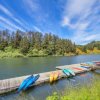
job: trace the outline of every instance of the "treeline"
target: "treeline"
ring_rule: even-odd
[[[55,55],[59,56],[58,55],[64,56],[65,54],[65,56],[84,54],[96,54],[100,53],[100,41],[92,41],[92,42],[85,45],[77,45],[70,40],[68,39],[63,39],[59,37],[58,36],[51,33],[46,33],[44,34],[40,32],[35,32],[31,31],[27,32],[22,32],[18,30],[15,32],[10,32],[7,30],[4,30],[0,31],[0,58],[5,57],[12,57],[27,56],[31,57],[36,56],[45,56],[52,55],[57,56]]]
[[[0,51],[2,51],[6,52],[8,49],[9,53],[10,51],[19,50],[17,51],[24,55],[33,56],[53,55],[65,55],[70,53],[72,54],[76,54],[76,47],[75,43],[72,43],[72,41],[68,39],[62,39],[56,35],[49,33],[45,33],[43,36],[43,33],[39,32],[31,32],[33,31],[26,32],[24,33],[18,30],[16,32],[12,32],[12,33],[7,30],[2,30],[4,31],[0,31]]]

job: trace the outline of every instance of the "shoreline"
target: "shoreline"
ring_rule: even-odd
[[[17,56],[11,56],[5,57],[7,56],[1,57],[0,58],[0,59],[13,58],[27,58],[40,57],[69,57],[74,56],[87,55],[100,55],[100,53],[96,54],[80,54],[76,55],[78,54],[68,55],[45,55],[41,56],[43,55],[39,56],[41,55],[33,56],[24,56],[26,55],[19,56],[15,55]]]

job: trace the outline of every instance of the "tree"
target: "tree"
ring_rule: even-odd
[[[0,48],[0,50],[4,50],[4,48],[8,46],[8,42],[6,40],[2,40],[4,41],[1,41]]]
[[[20,47],[21,53],[26,54],[28,51],[30,46],[28,38],[26,36],[24,37],[23,38],[20,43]]]
[[[15,34],[15,36],[13,42],[13,46],[14,48],[18,48],[20,46],[20,42],[22,38],[20,34],[20,31],[18,29]]]
[[[34,36],[33,40],[34,38],[33,42],[34,44],[34,48],[40,50],[41,49],[42,39],[42,33],[38,32],[35,32]]]
[[[83,46],[81,45],[77,45],[70,40],[68,39],[63,39],[51,33],[45,33],[45,35],[42,34],[44,33],[31,31],[24,32],[20,32],[22,31],[18,30],[15,32],[10,32],[7,30],[1,30],[0,33],[0,50],[6,51],[5,50],[7,49],[4,47],[12,48],[12,50],[18,49],[19,52],[19,50],[24,54],[29,54],[27,53],[31,54],[29,56],[33,55],[37,55],[36,54],[41,56],[42,55],[65,55],[69,53],[69,54],[73,53],[71,54],[76,54],[76,47],[81,53],[81,54],[85,52],[86,54],[87,52],[87,51],[91,50],[90,52],[94,50],[95,47],[96,49],[100,50],[100,41],[93,41]]]
[[[87,49],[86,46],[83,46],[82,49],[83,52],[87,53]]]

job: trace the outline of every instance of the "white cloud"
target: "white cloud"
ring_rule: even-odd
[[[5,23],[0,21],[0,22],[2,25],[2,27],[0,26],[1,29],[0,30],[7,29],[11,30],[9,31],[14,31],[16,30],[9,25]]]
[[[0,4],[0,10],[7,14],[7,15],[12,16],[13,16],[11,12],[3,6]]]
[[[13,20],[16,22],[22,27],[26,30],[29,30],[28,26],[22,19],[18,19],[14,17],[13,16]]]
[[[19,17],[19,20],[17,16],[17,19],[14,15],[14,13],[17,13],[13,11],[15,10],[11,10],[14,12],[12,12],[2,5],[0,3],[0,10],[5,14],[11,18],[9,19],[11,19],[16,22],[23,28],[27,30],[28,28],[25,22],[26,21],[24,21],[21,19]],[[6,20],[7,20],[7,19],[6,18]],[[18,27],[18,26],[17,25],[17,27]]]
[[[100,34],[98,33],[96,33],[96,34],[92,32],[92,33],[87,32],[83,31],[77,31],[77,33],[75,33],[73,37],[70,39],[74,40],[77,44],[85,44],[91,41],[96,40],[100,40]],[[78,32],[79,32],[79,33],[78,34]],[[81,33],[81,34],[80,35],[80,33]]]
[[[62,26],[70,26],[71,28],[70,19],[66,16],[65,15],[62,21]]]
[[[93,3],[94,4],[96,0],[90,0],[92,1],[88,0],[68,0],[67,5],[66,3],[65,10],[67,11],[64,12],[66,16],[67,14],[70,18],[71,17],[82,14],[82,15],[86,14],[83,12],[87,12],[91,7],[92,5],[93,7]]]
[[[36,23],[41,24],[45,23],[47,18],[48,18],[49,14],[48,16],[49,13],[45,12],[45,10],[43,6],[41,5],[41,1],[37,0],[22,0],[23,2],[23,6],[24,4],[23,8],[26,10],[27,14],[29,14],[30,17],[33,21],[34,19]]]
[[[41,29],[36,26],[34,26],[34,29],[39,32],[42,32]]]
[[[1,21],[7,24],[9,27],[7,27],[8,26],[4,25],[5,29],[6,27],[8,28],[11,30],[12,26],[16,31],[16,29],[20,29],[24,31],[27,30],[31,30],[33,27],[36,31],[40,31],[38,32],[42,31],[37,27],[35,26],[34,28],[33,25],[29,24],[21,18],[18,17],[20,16],[17,16],[13,15],[17,13],[13,10],[15,9],[10,8],[8,4],[7,8],[4,6],[0,4],[0,10],[5,14],[10,17],[11,20],[12,18],[13,22],[7,18],[6,18],[2,16],[0,16],[0,21]],[[23,2],[25,6],[25,10],[27,10],[31,17],[32,16],[33,18],[34,14],[35,13],[40,12],[37,10],[40,10],[40,6],[39,5],[36,1],[37,0],[32,1],[34,0],[23,0]],[[36,16],[34,17],[38,20],[42,20],[40,19],[44,20],[41,18],[40,17],[42,16]],[[17,25],[14,23],[15,21],[17,24]]]
[[[36,0],[22,0],[24,5],[24,9],[28,12],[29,15],[31,15],[31,17],[34,17],[34,14],[38,13],[42,13],[37,11],[41,10],[40,9],[40,6],[37,2]]]
[[[39,8],[39,6],[37,2],[35,1],[37,0],[23,0],[23,2],[26,7],[30,9],[30,10],[27,11],[31,11],[36,12]]]
[[[98,11],[100,11],[100,9],[99,5],[96,5],[95,7],[95,5],[98,1],[98,4],[100,4],[100,1],[98,0],[67,0],[66,5],[65,4],[63,14],[61,24],[64,27],[68,27],[73,30],[74,30],[74,34],[73,34],[71,39],[75,42],[79,44],[81,43],[79,42],[84,43],[82,42],[88,41],[88,42],[94,39],[97,40],[98,38],[98,33],[94,32],[94,35],[93,32],[88,32],[86,31],[91,28],[92,31],[94,30],[94,25],[96,29],[98,22],[98,21],[100,17],[100,15],[97,14]],[[75,22],[73,24],[73,20],[74,18]],[[100,31],[100,27],[99,25],[99,29]]]
[[[5,18],[1,16],[0,17],[0,22],[3,23],[4,23],[10,27],[16,29],[14,30],[20,29],[18,30],[25,31],[23,29],[12,23],[12,22]]]

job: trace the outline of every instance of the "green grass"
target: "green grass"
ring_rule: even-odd
[[[4,52],[0,51],[0,58],[6,58],[13,57],[11,58],[15,57],[13,58],[18,57],[24,57],[24,55],[17,51],[11,52]]]
[[[71,53],[64,53],[64,55],[61,55],[58,53],[54,55],[48,55],[48,54],[45,49],[41,50],[34,49],[30,49],[26,54],[24,54],[19,50],[21,49],[15,49],[10,46],[6,47],[3,52],[1,49],[0,51],[0,58],[7,58],[11,57],[9,58],[20,57],[39,57],[52,56],[75,56],[76,54],[69,52]],[[90,52],[91,51],[87,50],[87,53],[83,53],[81,50],[77,49],[78,55],[83,54],[100,54],[100,50],[99,50],[96,48],[94,48],[94,50]]]
[[[71,89],[71,90],[67,92],[67,90],[64,92],[62,92],[64,93],[59,95],[57,92],[55,92],[50,96],[47,97],[46,100],[100,100],[100,80],[99,80],[90,86],[82,87],[83,88]]]

